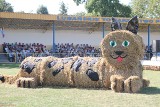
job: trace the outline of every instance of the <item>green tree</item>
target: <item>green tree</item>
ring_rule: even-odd
[[[87,14],[84,12],[79,12],[74,15],[76,16],[85,16]]]
[[[133,0],[131,1],[132,15],[136,15],[140,17],[141,18],[160,18],[160,4],[159,0]]]
[[[119,0],[89,0],[86,2],[86,6],[85,6],[89,14],[90,13],[95,13],[100,16],[104,16],[113,17],[111,16],[118,17],[130,17],[131,12],[131,8],[130,7],[119,3]]]
[[[132,16],[136,15],[141,18],[146,17],[147,17],[148,11],[148,5],[149,1],[147,0],[132,0],[131,2]]]
[[[37,9],[37,14],[49,14],[48,11],[47,7],[46,7],[42,5],[38,7],[40,8]]]
[[[14,12],[13,8],[10,3],[8,3],[4,0],[0,0],[0,12]]]
[[[87,1],[88,0],[73,0],[77,5],[81,4]]]
[[[59,10],[61,15],[67,15],[67,13],[68,9],[64,3],[65,2],[61,2],[60,7],[60,9]]]

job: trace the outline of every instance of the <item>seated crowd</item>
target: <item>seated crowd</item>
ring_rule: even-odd
[[[14,62],[16,57],[18,62],[20,62],[25,58],[29,56],[36,56],[40,57],[52,55],[58,57],[68,57],[75,56],[77,55],[82,57],[87,56],[97,57],[100,56],[100,49],[95,49],[97,48],[90,46],[92,45],[84,44],[79,44],[75,45],[67,43],[65,44],[59,44],[55,45],[55,53],[53,53],[53,50],[47,50],[45,45],[38,43],[31,43],[27,44],[23,43],[19,43],[15,42],[17,43],[4,43],[2,44],[3,48],[3,52],[8,54],[7,55],[7,56],[10,62]]]
[[[90,46],[92,45],[84,44],[78,44],[74,45],[73,43],[71,44],[67,43],[63,44],[64,43],[60,44],[59,43],[56,45],[56,49],[55,52],[58,53],[59,53],[60,57],[64,57],[79,56],[83,57],[87,56],[98,57],[100,56],[100,49],[95,49],[97,48]]]
[[[7,53],[8,58],[10,62],[14,62],[15,60],[15,55],[17,55],[17,61],[20,62],[26,57],[31,56],[47,56],[49,55],[49,51],[45,48],[47,47],[39,43],[31,43],[33,44],[29,43],[31,44],[19,43],[15,42],[17,43],[4,43],[2,44],[3,48],[3,52],[6,53]]]

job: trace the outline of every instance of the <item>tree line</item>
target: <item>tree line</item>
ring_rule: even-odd
[[[125,5],[119,2],[119,0],[73,0],[77,5],[84,4],[85,4],[85,8],[87,11],[87,13],[83,12],[80,12],[72,15],[83,16],[93,16],[110,17],[131,17],[136,15],[141,18],[160,18],[160,4],[159,0],[131,0],[130,4],[129,5]],[[4,0],[0,0],[0,12],[14,12],[13,6],[9,3],[8,3]],[[65,15],[67,15],[68,9],[68,7],[63,3],[65,2],[61,2],[59,10],[60,14]],[[49,14],[48,10],[46,6],[41,5],[37,10],[37,14]]]

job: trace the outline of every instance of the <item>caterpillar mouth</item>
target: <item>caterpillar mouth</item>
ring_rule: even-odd
[[[120,56],[114,57],[111,55],[110,55],[113,59],[117,59],[118,62],[122,62],[123,60],[123,58],[127,57],[127,55],[123,56]]]
[[[110,55],[110,56],[114,59],[116,59],[120,57],[120,58],[124,58],[128,56],[127,55],[123,56],[112,57],[114,56]]]

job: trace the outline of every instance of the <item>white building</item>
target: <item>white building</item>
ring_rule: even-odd
[[[1,12],[0,15],[0,28],[4,28],[3,32],[4,32],[5,37],[0,36],[0,50],[2,53],[2,48],[1,44],[3,44],[3,42],[10,43],[20,42],[21,43],[40,43],[45,45],[49,48],[51,48],[53,43],[57,44],[58,43],[65,43],[84,44],[88,44],[97,47],[99,47],[101,41],[103,37],[104,36],[111,31],[110,28],[111,18],[97,17],[82,17],[68,16],[46,15],[33,14],[15,13],[7,13]],[[152,44],[152,40],[160,40],[160,29],[159,25],[160,23],[158,19],[140,19],[139,21],[140,25],[139,30],[139,35],[142,36],[144,42],[146,46]],[[128,18],[118,18],[118,19],[122,24],[124,30],[126,25],[129,20]],[[150,25],[149,34],[148,31],[148,26]],[[148,35],[150,40],[149,44],[148,42]]]

